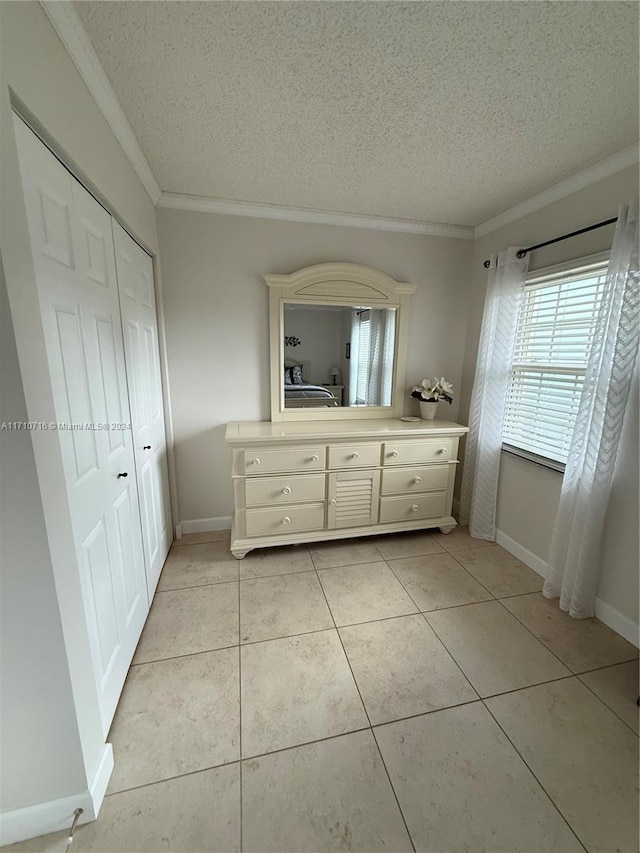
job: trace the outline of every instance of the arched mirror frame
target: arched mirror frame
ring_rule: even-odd
[[[289,275],[265,275],[264,279],[269,288],[271,399],[271,418],[272,422],[289,421],[364,419],[400,417],[403,413],[405,393],[405,379],[410,297],[415,291],[415,285],[399,282],[379,271],[363,265],[344,263],[325,263],[304,268]],[[284,370],[284,307],[288,304],[336,305],[356,307],[361,306],[396,309],[396,335],[391,406],[346,407],[299,409],[285,409],[282,377]]]

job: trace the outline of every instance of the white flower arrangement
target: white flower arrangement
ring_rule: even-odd
[[[435,377],[431,380],[429,379],[423,379],[420,385],[414,386],[410,395],[422,402],[434,402],[447,401],[450,405],[453,401],[453,385],[446,381],[444,377],[439,378]]]

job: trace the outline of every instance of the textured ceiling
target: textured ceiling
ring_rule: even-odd
[[[638,3],[617,2],[266,2],[80,2],[75,4],[96,51],[163,191],[242,201],[474,225],[633,143],[638,137]]]

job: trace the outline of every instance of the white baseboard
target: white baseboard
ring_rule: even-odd
[[[231,529],[232,521],[232,515],[200,519],[182,520],[178,526],[180,529],[180,535],[176,537],[180,539],[182,535],[188,533],[197,533]]]
[[[630,619],[608,603],[597,597],[594,606],[595,616],[602,622],[635,646],[640,648],[640,627]],[[501,531],[496,530],[496,542],[541,576],[546,578],[547,562],[530,551]]]
[[[89,789],[74,795],[10,811],[0,815],[0,845],[7,845],[50,833],[71,828],[75,809],[82,807],[83,813],[78,820],[79,825],[94,821],[98,816],[114,764],[112,744],[105,744],[103,754],[97,770]]]
[[[530,568],[543,577],[546,577],[547,562],[542,559],[518,543],[500,530],[496,530],[496,543],[502,547]]]
[[[595,605],[595,616],[601,621],[629,642],[640,649],[640,626],[636,625],[633,621],[606,602],[596,596]]]
[[[102,756],[95,774],[90,786],[89,791],[93,803],[94,819],[98,817],[106,792],[107,788],[114,766],[114,757],[112,744],[106,742]]]

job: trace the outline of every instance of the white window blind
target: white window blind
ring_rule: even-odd
[[[359,335],[358,358],[357,391],[357,404],[363,405],[367,404],[368,398],[369,371],[371,358],[371,313],[368,309],[367,311],[361,311],[359,315]]]
[[[607,258],[560,271],[532,273],[528,278],[519,313],[511,375],[503,433],[504,444],[564,465],[566,461],[584,382],[585,368],[592,344],[597,316],[607,272]]]

